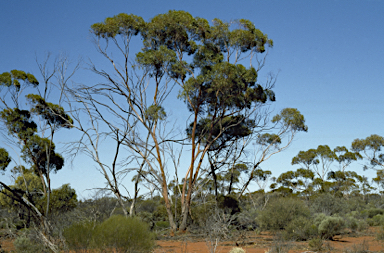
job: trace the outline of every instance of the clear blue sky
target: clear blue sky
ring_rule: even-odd
[[[384,121],[384,49],[384,1],[376,0],[329,0],[315,1],[279,0],[200,1],[123,1],[119,0],[109,1],[44,1],[0,1],[1,36],[0,41],[0,73],[14,69],[21,69],[39,76],[35,58],[43,59],[46,52],[58,53],[65,52],[75,61],[78,57],[89,58],[97,57],[97,53],[92,43],[89,28],[94,23],[103,21],[107,17],[124,12],[141,16],[146,20],[171,9],[188,11],[193,15],[210,20],[217,18],[227,21],[243,18],[251,20],[258,28],[274,40],[274,46],[269,55],[265,69],[260,74],[261,81],[270,71],[279,74],[275,89],[277,100],[273,105],[275,114],[284,107],[297,107],[305,117],[309,129],[308,133],[300,134],[291,147],[283,153],[277,155],[262,168],[272,170],[275,177],[284,171],[295,169],[289,162],[301,150],[305,150],[326,144],[333,148],[339,145],[349,146],[355,138],[364,138],[372,134],[384,135],[383,129]],[[53,181],[55,187],[67,182],[77,190],[80,196],[87,196],[86,189],[103,185],[103,180],[93,166],[76,160],[73,168],[67,167],[54,176]],[[88,79],[88,73],[82,70],[74,77],[74,81],[87,83],[95,80]],[[360,162],[353,167],[357,172],[362,173]],[[167,108],[174,114],[180,113],[171,108]],[[373,172],[363,172],[369,175]]]

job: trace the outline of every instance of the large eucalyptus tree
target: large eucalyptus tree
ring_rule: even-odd
[[[207,159],[218,154],[218,150],[226,152],[233,150],[237,143],[252,135],[258,140],[258,144],[263,146],[262,159],[250,168],[250,177],[242,187],[240,195],[245,191],[254,177],[254,172],[259,169],[258,165],[272,154],[282,151],[291,141],[297,131],[306,131],[304,117],[295,109],[291,108],[284,110],[272,120],[272,128],[279,126],[277,133],[267,135],[265,131],[269,123],[267,105],[275,100],[273,89],[275,78],[268,79],[263,85],[258,80],[258,73],[264,65],[267,48],[272,46],[273,42],[250,21],[242,19],[228,23],[216,18],[211,24],[205,19],[193,16],[185,11],[170,11],[164,14],[159,14],[147,22],[135,15],[122,13],[91,25],[91,32],[94,36],[97,49],[110,65],[102,67],[91,64],[91,69],[104,79],[95,84],[81,86],[74,93],[78,100],[82,102],[93,122],[103,122],[110,130],[112,139],[116,141],[118,149],[121,145],[127,147],[136,159],[143,161],[141,169],[137,171],[148,183],[152,182],[163,196],[170,224],[174,231],[178,228],[172,212],[168,186],[168,161],[167,142],[188,146],[189,160],[181,191],[181,202],[182,210],[179,225],[179,230],[185,230],[193,193]],[[169,121],[164,104],[174,86],[178,88],[178,98],[184,102],[189,112],[189,117],[186,123],[186,135],[179,134],[167,125]],[[131,40],[136,36],[142,39],[143,47],[130,59]],[[278,148],[282,137],[287,134],[291,136],[286,146]],[[238,160],[244,150],[241,146],[233,157]],[[114,192],[118,191],[118,182],[108,184]],[[211,172],[214,177],[216,163]],[[110,174],[104,169],[104,175]],[[106,165],[98,162],[101,167]]]

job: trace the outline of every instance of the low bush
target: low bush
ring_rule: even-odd
[[[333,237],[334,236],[341,233],[341,232],[344,227],[344,220],[340,217],[335,217],[327,216],[326,218],[321,221],[318,227],[318,231],[322,238],[325,239],[332,239]]]
[[[256,210],[254,209],[247,210],[247,208],[237,215],[236,222],[239,229],[247,230],[249,231],[254,230],[256,229],[258,224],[256,219],[258,214]]]
[[[370,226],[377,226],[384,225],[384,215],[380,214],[378,214],[372,217],[373,218],[369,218],[368,217],[367,222]]]
[[[369,226],[367,222],[364,220],[360,220],[355,218],[351,216],[348,216],[345,220],[345,227],[350,229],[355,232],[356,231],[362,231],[366,230]]]
[[[47,253],[51,251],[45,247],[39,242],[31,238],[26,234],[23,234],[21,235],[15,239],[13,243],[17,253]]]
[[[272,245],[271,248],[267,249],[269,250],[265,252],[267,253],[288,253],[292,247],[292,245],[291,243],[286,241],[279,235],[276,236],[278,237],[275,237]]]
[[[315,237],[318,236],[318,229],[313,223],[313,221],[305,217],[299,217],[294,220],[290,222],[283,233],[283,235],[284,239],[288,240],[292,240],[301,241],[310,239]]]
[[[67,242],[69,249],[77,250],[90,249],[95,248],[106,251],[114,250],[116,252],[131,252],[133,253],[150,252],[154,246],[154,234],[150,232],[147,224],[138,218],[127,218],[121,215],[114,215],[100,224],[95,225],[93,222],[76,223],[67,228],[62,232]]]
[[[384,214],[384,210],[379,208],[369,208],[371,209],[366,209],[361,211],[361,215],[366,218],[372,218],[377,215],[382,215]]]
[[[243,249],[238,247],[234,248],[233,248],[228,252],[231,253],[245,253],[247,252]]]
[[[270,201],[264,210],[262,210],[257,218],[258,223],[263,229],[270,230],[279,230],[283,229],[288,226],[289,223],[296,219],[300,217],[309,217],[310,212],[308,207],[306,206],[304,202],[299,199],[291,198],[277,198]]]
[[[311,238],[313,239],[309,240],[308,245],[311,250],[316,251],[321,251],[323,247],[323,240],[320,238]]]
[[[77,250],[84,250],[89,248],[90,246],[96,224],[95,222],[91,221],[82,221],[84,222],[75,223],[68,227],[63,230],[63,235],[66,240],[67,244],[70,249]]]
[[[314,198],[311,204],[311,210],[315,213],[323,213],[329,216],[336,214],[349,212],[348,206],[346,202],[343,198],[338,198],[328,193],[324,194],[321,194]]]
[[[158,229],[166,229],[170,227],[170,225],[168,221],[159,221],[155,223],[155,228]]]
[[[149,231],[148,225],[139,219],[135,218],[125,217],[120,215],[116,215],[111,217],[96,227],[94,232],[93,239],[93,244],[96,248],[103,249],[114,249],[118,252],[150,252],[154,246],[154,234]]]
[[[384,226],[382,226],[378,232],[376,234],[376,239],[380,241],[384,241]]]

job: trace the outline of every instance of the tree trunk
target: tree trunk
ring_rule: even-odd
[[[172,211],[171,207],[172,208],[168,198],[168,194],[167,187],[165,183],[163,183],[162,188],[162,193],[165,203],[165,205],[171,229],[171,235],[175,235],[174,234],[177,229],[177,227],[174,220]]]
[[[209,160],[210,164],[211,171],[213,178],[214,182],[214,186],[215,196],[216,201],[218,201],[218,192],[217,179],[217,175],[216,175],[213,163],[210,161]]]

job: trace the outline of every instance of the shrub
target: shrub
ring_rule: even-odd
[[[323,247],[323,240],[320,238],[312,238],[308,243],[309,248],[312,250],[317,251],[321,251]]]
[[[258,214],[256,210],[254,209],[252,209],[248,210],[246,209],[237,215],[236,222],[239,228],[245,230],[255,230],[257,227],[257,223],[256,218]]]
[[[292,198],[278,198],[271,200],[264,210],[260,212],[259,217],[258,215],[257,220],[260,226],[264,229],[268,229],[277,230],[283,229],[292,221],[299,217],[309,217],[309,209],[305,206],[304,202],[298,199]]]
[[[234,247],[236,248],[232,248],[229,252],[230,253],[245,253],[247,252],[243,249],[238,247]]]
[[[117,252],[150,252],[154,245],[154,234],[150,232],[146,223],[137,218],[127,218],[121,215],[114,215],[100,224],[96,224],[95,222],[87,221],[79,223],[76,223],[64,229],[63,234],[69,248],[73,250],[84,250],[93,248],[97,248],[103,250],[109,250],[113,249]]]
[[[355,218],[351,216],[349,216],[348,218],[347,216],[345,223],[345,227],[351,229],[353,231],[362,231],[367,229],[369,225],[368,224],[365,220],[360,220]]]
[[[311,208],[314,213],[323,213],[329,216],[347,211],[347,205],[345,200],[341,198],[337,198],[332,195],[328,193],[327,194],[323,194],[319,195],[312,201]]]
[[[334,235],[340,234],[342,230],[344,225],[344,221],[343,219],[339,217],[335,217],[327,216],[326,218],[322,220],[318,227],[318,231],[322,238],[327,239],[332,239]]]
[[[144,222],[149,223],[153,223],[154,221],[154,219],[153,214],[146,211],[141,211],[143,212],[140,212],[137,214],[139,218],[140,217]]]
[[[377,215],[381,215],[384,214],[384,210],[383,209],[375,208],[369,208],[371,209],[366,209],[361,211],[361,215],[366,218],[372,218]]]
[[[305,217],[299,217],[294,220],[290,222],[283,233],[283,235],[284,239],[289,240],[295,240],[300,241],[309,239],[317,236],[318,234],[318,229],[313,223],[313,221]]]
[[[13,243],[17,253],[46,253],[51,252],[39,242],[36,241],[23,234],[15,239],[14,243]]]
[[[216,204],[215,201],[209,201],[211,202],[206,202],[198,205],[195,203],[194,202],[191,206],[191,209],[192,217],[196,225],[198,225],[200,227],[204,227],[207,222],[209,221],[210,217],[213,213],[215,213],[216,208]]]
[[[93,235],[94,229],[96,225],[95,222],[89,221],[85,221],[83,222],[75,223],[68,227],[63,230],[63,235],[66,240],[68,247],[71,249],[77,250],[88,249],[90,245]]]
[[[382,241],[384,240],[384,225],[383,228],[382,226],[378,232],[377,231],[376,238],[377,240]]]
[[[148,200],[143,200],[138,202],[137,205],[137,212],[143,212],[143,211],[151,213],[155,212],[157,208],[159,205],[159,203],[154,200],[150,199],[146,199]]]
[[[125,217],[120,215],[116,215],[111,217],[98,226],[96,226],[93,237],[93,245],[98,248],[103,249],[114,249],[118,251],[127,252],[151,252],[154,245],[154,234],[149,231],[148,225],[139,219],[135,218]]]
[[[367,222],[370,226],[377,226],[384,225],[384,215],[378,214],[372,217],[373,218],[369,218],[368,217]]]
[[[288,253],[291,248],[292,248],[292,244],[283,240],[280,236],[276,236],[274,240],[272,246],[266,253]]]
[[[156,221],[167,221],[168,219],[168,215],[165,205],[160,205],[160,207],[159,205],[153,213],[153,216]]]
[[[166,229],[170,227],[170,225],[168,221],[159,221],[155,223],[155,228],[158,229]]]
[[[233,215],[240,212],[239,204],[238,200],[231,196],[219,196],[218,201],[218,207],[224,210],[224,211]]]

